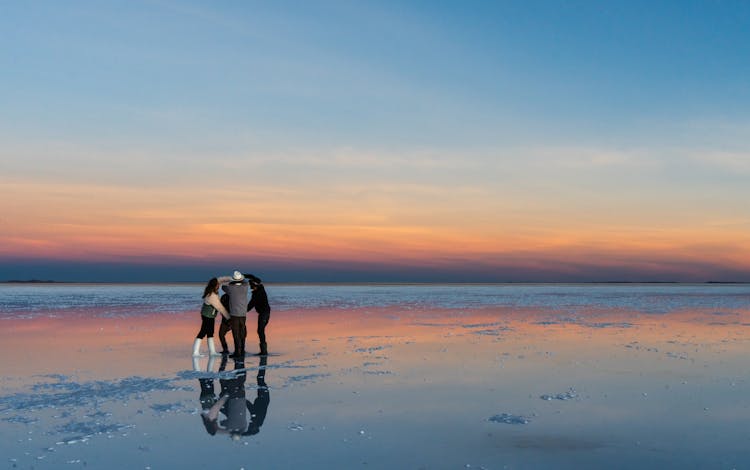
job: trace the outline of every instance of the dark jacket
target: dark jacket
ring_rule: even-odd
[[[259,314],[270,314],[271,309],[268,300],[267,294],[263,285],[259,284],[257,288],[252,291],[251,299],[247,305],[247,309],[248,313],[254,307]]]

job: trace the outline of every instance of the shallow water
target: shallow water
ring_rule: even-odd
[[[747,359],[750,348],[750,286],[730,285],[267,286],[274,311],[267,332],[272,353],[264,365],[258,357],[247,357],[243,363],[203,357],[194,362],[188,352],[199,325],[194,301],[202,286],[139,286],[53,285],[0,287],[0,352],[3,358],[0,385],[0,454],[10,468],[149,468],[218,466],[222,468],[555,468],[746,468],[750,466],[750,386]],[[245,435],[210,434],[200,413],[222,395],[222,384],[227,396],[246,396]],[[252,412],[266,414],[260,427],[253,428]]]
[[[493,307],[533,308],[567,312],[624,310],[648,313],[666,313],[683,309],[701,308],[708,309],[744,309],[750,302],[750,284],[492,284],[358,285],[287,285],[269,286],[269,298],[275,310],[324,309],[346,310],[369,307],[426,308],[448,308],[455,309]],[[93,314],[99,316],[128,316],[158,313],[181,313],[196,308],[203,286],[198,284],[148,285],[126,284],[0,284],[0,318],[68,314],[81,310],[94,309]]]

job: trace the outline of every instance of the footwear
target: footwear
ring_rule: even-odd
[[[209,354],[211,356],[220,356],[221,354],[216,351],[214,341],[212,337],[210,337],[206,339],[208,344]]]
[[[199,338],[194,339],[192,356],[197,357],[201,356],[200,351],[201,339]]]

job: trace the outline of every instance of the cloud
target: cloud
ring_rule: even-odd
[[[700,164],[709,168],[716,169],[731,173],[737,173],[746,174],[750,173],[750,151],[742,152],[721,152],[710,150],[704,151],[697,151],[691,156],[692,160]]]

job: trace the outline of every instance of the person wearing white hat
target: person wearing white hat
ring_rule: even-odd
[[[246,323],[249,283],[245,280],[245,276],[239,270],[234,272],[228,284],[221,287],[228,294],[229,300],[229,307],[230,323],[235,350],[231,357],[240,358],[244,358],[245,354]]]

